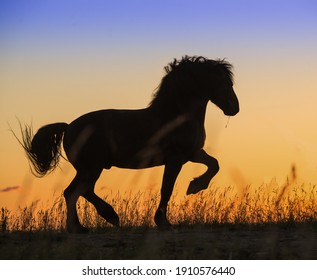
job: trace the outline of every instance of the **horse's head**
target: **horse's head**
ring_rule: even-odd
[[[205,75],[208,75],[208,80],[206,89],[208,90],[207,96],[210,101],[216,105],[222,110],[224,114],[228,116],[232,116],[236,115],[239,111],[239,102],[237,97],[233,89],[233,82],[232,65],[223,60],[219,60],[215,61],[209,59],[207,62],[211,66]]]
[[[224,60],[210,60],[201,56],[185,56],[180,60],[175,59],[165,67],[166,75],[162,80],[161,84],[155,94],[151,104],[160,103],[160,101],[165,100],[164,106],[169,103],[178,98],[178,102],[182,98],[188,103],[192,102],[193,98],[206,101],[209,100],[216,105],[223,111],[225,115],[232,116],[236,115],[239,111],[239,103],[236,95],[233,89],[233,80],[232,65]]]

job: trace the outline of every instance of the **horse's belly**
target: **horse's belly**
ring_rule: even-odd
[[[141,156],[143,155],[138,152],[134,155],[127,156],[129,155],[127,154],[121,157],[114,157],[114,159],[111,164],[113,166],[121,168],[136,169],[140,169],[153,167],[163,165],[165,164],[165,158],[162,153],[162,155],[154,156],[156,157],[150,156]]]

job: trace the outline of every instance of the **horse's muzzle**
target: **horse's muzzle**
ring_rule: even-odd
[[[233,102],[230,102],[228,107],[223,110],[224,114],[227,116],[233,116],[237,114],[240,111],[239,102],[237,101]]]

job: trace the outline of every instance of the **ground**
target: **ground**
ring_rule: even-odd
[[[160,231],[155,228],[125,228],[117,230],[112,228],[104,229],[84,235],[74,234],[69,234],[65,232],[22,232],[0,233],[0,259],[249,259],[317,259],[317,224],[311,224],[282,225],[208,225],[178,226],[172,230],[166,231]]]

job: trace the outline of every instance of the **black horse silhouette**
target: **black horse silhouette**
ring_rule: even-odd
[[[215,104],[228,116],[233,116],[239,112],[239,103],[233,88],[232,65],[224,60],[210,60],[200,56],[190,57],[186,56],[179,60],[175,60],[165,67],[166,74],[163,78],[149,106],[143,109],[133,110],[102,110],[88,113],[79,117],[71,123],[56,123],[43,126],[33,137],[32,127],[26,126],[22,131],[22,144],[34,168],[36,174],[41,177],[49,173],[57,166],[61,152],[61,142],[69,161],[77,171],[76,176],[64,192],[67,208],[67,231],[79,233],[88,231],[80,224],[76,210],[76,203],[80,195],[94,205],[100,215],[110,223],[114,225],[119,225],[119,218],[113,207],[96,195],[94,191],[94,186],[103,169],[109,169],[113,166],[134,169],[144,168],[165,165],[161,191],[161,197],[159,205],[154,217],[156,225],[160,228],[170,227],[170,224],[166,216],[167,206],[172,193],[175,181],[183,165],[188,161],[205,164],[208,168],[204,174],[192,180],[188,187],[187,194],[193,194],[207,188],[212,178],[219,170],[218,161],[203,150],[205,139],[205,131],[204,124],[206,108],[208,100]]]

